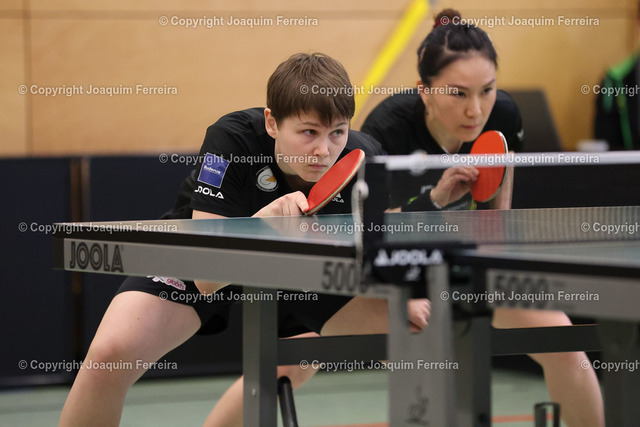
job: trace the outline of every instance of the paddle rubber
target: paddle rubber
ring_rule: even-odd
[[[359,149],[355,149],[338,161],[320,178],[312,188],[307,199],[309,206],[309,210],[303,214],[307,215],[313,215],[330,201],[346,186],[356,173],[360,167],[365,157],[364,152]]]
[[[504,181],[506,170],[506,166],[499,166],[485,167],[478,167],[479,176],[477,180],[471,184],[471,192],[473,199],[478,202],[486,202],[492,199],[499,191]],[[469,154],[494,154],[503,155],[508,152],[508,148],[506,140],[503,134],[498,131],[487,131],[480,135],[474,143]]]

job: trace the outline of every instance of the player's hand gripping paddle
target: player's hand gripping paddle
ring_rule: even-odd
[[[492,167],[479,167],[478,179],[472,183],[471,190],[471,194],[474,200],[480,202],[485,202],[491,200],[499,191],[504,181],[506,174],[506,166],[494,166]],[[508,152],[508,148],[506,140],[502,133],[498,131],[487,131],[480,135],[473,144],[469,154],[495,154],[504,155]]]
[[[307,199],[309,207],[305,215],[313,215],[337,195],[349,182],[354,176],[360,167],[365,157],[364,152],[359,149],[355,149],[338,161],[320,178],[312,188]]]

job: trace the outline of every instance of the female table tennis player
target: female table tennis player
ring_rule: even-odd
[[[506,93],[496,89],[497,54],[489,37],[483,30],[471,25],[460,25],[460,13],[448,8],[436,17],[434,28],[418,49],[420,79],[417,90],[388,98],[371,112],[361,130],[377,139],[389,154],[410,154],[419,149],[429,154],[468,153],[472,142],[483,132],[496,129],[504,134],[511,149],[520,149],[523,135],[520,114],[517,106]],[[583,369],[580,363],[588,358],[583,352],[570,353],[536,354],[530,356],[542,366],[551,398],[561,404],[562,419],[570,426],[604,426],[602,398],[594,369]],[[478,171],[475,167],[457,166],[443,171],[432,171],[425,175],[406,177],[392,199],[401,210],[471,209],[477,207],[470,195],[471,183],[477,179]],[[499,328],[509,328],[571,325],[569,318],[562,312],[498,309],[494,313],[493,326]],[[483,207],[510,209],[511,191],[511,180],[509,176],[494,199]]]
[[[183,183],[177,205],[165,218],[205,218],[300,215],[311,207],[304,195],[338,158],[357,148],[370,155],[381,154],[379,144],[367,135],[348,129],[355,107],[353,95],[346,93],[333,96],[304,92],[303,87],[351,87],[348,75],[340,63],[322,54],[297,54],[283,62],[272,75],[267,86],[267,109],[251,109],[228,114],[209,128],[201,150],[203,162]],[[60,419],[60,426],[119,425],[127,390],[145,372],[145,368],[196,333],[212,333],[225,329],[229,305],[238,299],[230,296],[237,288],[221,284],[156,277],[139,277],[126,279],[106,312],[66,401]],[[359,297],[351,298],[317,294],[317,298],[305,298],[301,301],[279,301],[280,334],[285,336],[311,331],[327,334],[380,333],[386,329],[386,301]],[[238,382],[231,388],[206,421],[207,425],[242,425],[242,383]],[[415,300],[409,303],[410,319],[414,327],[424,327],[428,314],[427,300]],[[341,191],[341,199],[329,202],[320,213],[346,213],[350,211],[350,185]],[[279,369],[279,375],[288,375],[295,387],[314,371],[285,368]],[[199,298],[201,290],[209,294],[222,288],[224,299]],[[106,366],[115,362],[133,369],[90,369],[85,366]],[[177,297],[160,298],[163,293]],[[212,346],[210,351],[225,351]],[[236,268],[252,268],[248,264]]]

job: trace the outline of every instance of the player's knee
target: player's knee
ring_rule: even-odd
[[[86,356],[81,370],[78,375],[82,375],[84,383],[102,390],[106,393],[110,392],[125,393],[140,377],[145,371],[145,369],[139,368],[139,364],[133,355],[132,349],[120,340],[114,339],[101,339],[93,341]]]
[[[97,335],[92,342],[89,349],[86,362],[90,361],[94,364],[112,362],[119,360],[123,360],[127,352],[125,347],[120,339],[109,337],[111,338],[104,338]]]
[[[289,365],[287,366],[279,366],[277,372],[278,378],[284,377],[288,377],[291,382],[293,389],[296,389],[300,387],[314,375],[318,371],[310,366],[308,369],[303,369],[297,365]]]
[[[555,370],[560,369],[566,372],[568,371],[585,372],[585,366],[591,366],[584,361],[588,362],[588,358],[584,352],[565,352],[561,353],[546,353],[534,354],[528,355],[546,370]]]
[[[83,365],[83,370],[88,371],[95,380],[109,382],[120,382],[124,381],[131,385],[141,374],[133,351],[127,343],[115,337],[105,338],[96,337],[92,343],[86,356]]]

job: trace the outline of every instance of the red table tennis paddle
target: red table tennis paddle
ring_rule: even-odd
[[[506,174],[506,166],[500,166],[484,167],[478,167],[479,174],[478,179],[471,185],[471,193],[474,200],[478,202],[487,202],[497,195],[504,181]],[[508,152],[508,148],[506,140],[503,134],[499,131],[487,131],[480,135],[473,144],[469,154],[493,154],[504,155]]]
[[[360,167],[365,157],[364,152],[359,149],[355,149],[338,161],[320,178],[312,188],[307,199],[309,206],[308,211],[303,214],[307,215],[313,215],[330,201],[346,186],[356,173]]]

